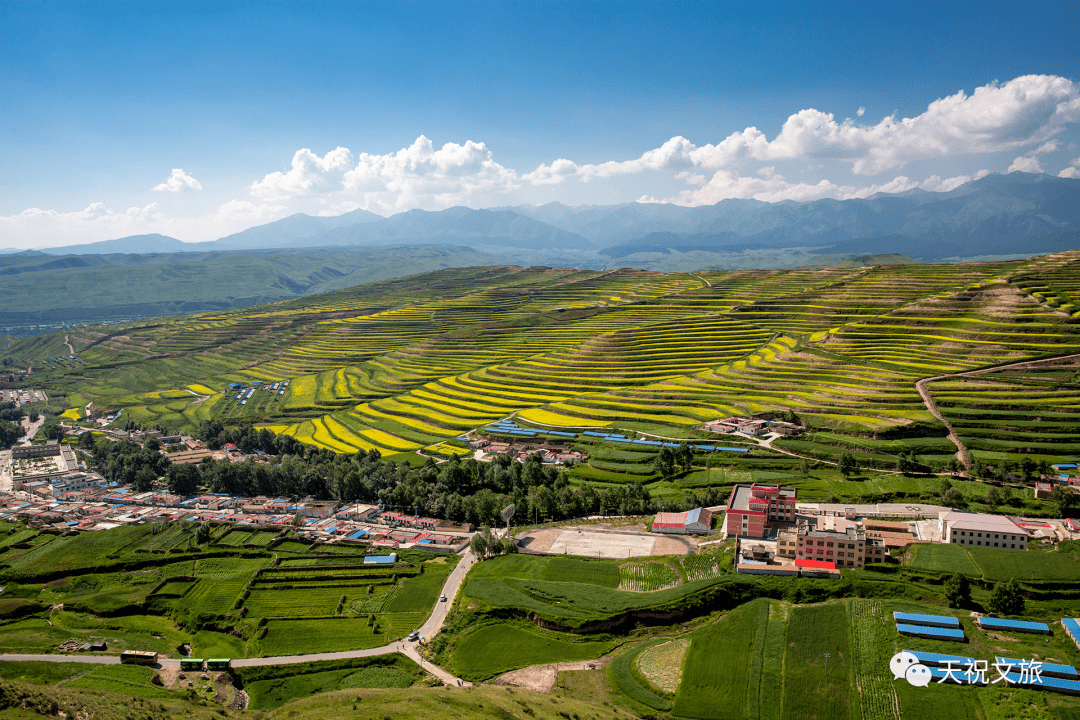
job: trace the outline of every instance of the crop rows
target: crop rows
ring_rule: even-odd
[[[721,571],[720,557],[715,555],[685,555],[676,557],[676,561],[681,569],[686,582],[690,582],[712,578],[718,576]]]
[[[900,720],[900,708],[892,680],[882,669],[888,655],[883,649],[888,647],[887,630],[892,630],[880,600],[853,599],[848,604],[849,617],[850,645],[853,657],[852,664],[854,679],[859,692],[860,707],[863,720]]]
[[[650,592],[672,587],[678,584],[679,578],[678,574],[669,564],[662,562],[645,562],[641,563],[628,563],[620,566],[621,589],[637,592]]]

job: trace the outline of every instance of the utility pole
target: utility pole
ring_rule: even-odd
[[[827,675],[828,660],[830,657],[830,653],[826,652],[825,654],[824,652],[825,666],[825,674]]]

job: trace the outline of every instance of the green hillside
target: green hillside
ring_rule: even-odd
[[[1080,312],[1073,305],[1080,250],[1024,261],[938,265],[924,264],[669,274],[625,269],[606,272],[501,266],[442,270],[248,308],[104,326],[88,325],[21,341],[0,350],[0,358],[34,370],[26,384],[45,388],[58,406],[79,408],[92,400],[102,413],[123,409],[122,421],[186,431],[211,418],[229,427],[249,423],[337,452],[377,451],[389,457],[455,453],[453,438],[511,414],[526,427],[576,431],[589,428],[690,440],[710,438],[697,424],[729,414],[799,417],[809,432],[756,450],[753,458],[696,458],[692,467],[664,481],[653,467],[654,451],[577,438],[590,461],[569,474],[574,483],[642,483],[654,497],[680,497],[750,479],[784,481],[822,499],[926,498],[936,492],[932,482],[890,474],[903,452],[930,469],[944,470],[958,450],[917,392],[915,382],[924,378],[941,414],[954,425],[974,467],[992,477],[1024,456],[1056,462],[1080,455],[1080,365],[1074,359],[1043,366],[995,367],[1040,358],[1080,354]],[[229,383],[289,381],[283,392],[260,390],[240,401],[223,391]],[[852,447],[867,482],[851,484],[831,464]],[[724,445],[753,446],[744,440],[723,438]]]

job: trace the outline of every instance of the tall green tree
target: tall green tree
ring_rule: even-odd
[[[845,451],[840,457],[838,463],[838,470],[845,476],[849,476],[858,472],[858,467],[856,459],[853,453],[849,451]]]
[[[675,477],[676,458],[675,453],[669,448],[664,447],[660,450],[654,460],[653,466],[655,471],[659,473],[665,481],[670,481]]]
[[[962,493],[957,488],[951,488],[943,495],[943,504],[952,508],[962,508],[967,506],[967,502]]]
[[[1055,506],[1058,515],[1063,518],[1077,517],[1080,510],[1080,497],[1074,489],[1061,484],[1055,484],[1050,495],[1050,500]]]
[[[971,590],[970,583],[967,577],[961,574],[957,574],[949,577],[944,584],[944,594],[950,608],[961,608],[970,605],[971,601]]]
[[[690,471],[693,461],[693,451],[687,443],[681,443],[675,452],[675,458],[681,470],[685,473]]]
[[[1010,579],[1004,582],[997,583],[991,593],[988,605],[989,611],[1003,615],[1021,615],[1025,608],[1025,598],[1016,579]]]

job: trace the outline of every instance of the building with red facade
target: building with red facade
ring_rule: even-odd
[[[796,518],[797,489],[762,484],[745,485],[738,484],[733,489],[726,508],[725,521],[725,535],[761,538],[767,536],[767,528],[774,523],[794,523]]]

